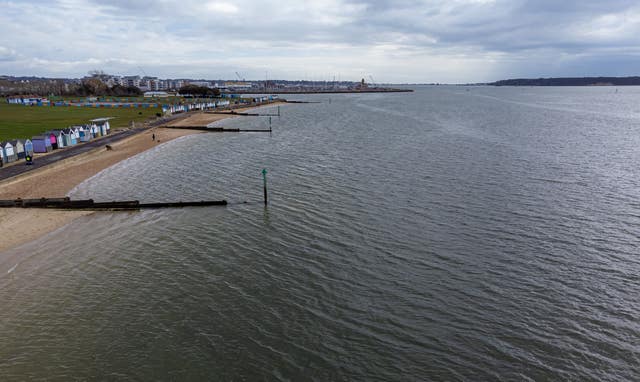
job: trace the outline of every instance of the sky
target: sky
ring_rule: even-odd
[[[377,83],[468,83],[493,81],[501,79],[571,76],[619,76],[640,75],[640,2],[636,0],[342,0],[308,1],[282,0],[179,0],[95,0],[0,1],[0,74],[57,77],[83,77],[92,69],[120,75],[148,75],[163,78],[234,79],[237,71],[246,80],[281,79],[301,79],[323,81],[373,79]]]

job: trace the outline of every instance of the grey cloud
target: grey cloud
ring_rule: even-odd
[[[218,5],[206,6],[216,0],[138,1],[59,0],[55,2],[12,2],[0,0],[0,33],[13,37],[2,41],[5,51],[0,50],[0,71],[16,71],[25,69],[11,63],[19,50],[25,60],[33,59],[35,69],[39,63],[55,63],[41,68],[79,74],[92,64],[90,58],[113,71],[136,71],[141,64],[148,72],[176,70],[175,76],[204,73],[208,70],[234,74],[232,67],[241,67],[246,74],[262,78],[265,68],[277,66],[283,75],[296,76],[307,71],[324,72],[342,70],[359,77],[362,70],[378,70],[382,75],[375,74],[380,81],[412,77],[414,81],[478,81],[495,79],[515,73],[534,73],[542,67],[557,72],[600,69],[602,75],[631,71],[638,45],[640,10],[635,1],[519,0],[399,0],[331,0],[311,2],[294,2],[283,0],[245,1],[217,0]],[[429,78],[430,72],[445,78]],[[426,73],[423,67],[435,68]],[[22,25],[39,25],[24,29]],[[546,65],[551,59],[553,66]]]

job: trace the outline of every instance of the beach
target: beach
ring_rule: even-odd
[[[104,147],[57,162],[49,166],[0,182],[0,199],[33,198],[47,197],[48,198],[65,197],[74,187],[103,170],[119,162],[164,143],[183,136],[202,133],[202,131],[156,127],[148,129],[140,133],[109,145],[112,149],[108,150]],[[65,225],[77,218],[93,212],[83,211],[66,211],[35,209],[12,209],[0,209],[0,252],[28,242]],[[166,125],[171,126],[201,126],[235,116],[230,114],[218,114],[195,112],[174,120]]]

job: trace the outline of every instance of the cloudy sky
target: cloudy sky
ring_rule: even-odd
[[[526,77],[616,75],[640,75],[640,2],[636,0],[337,0],[311,1],[279,0],[180,0],[96,0],[0,1],[0,74],[81,77],[94,68],[113,74],[145,74],[168,78],[235,78],[235,70],[248,80],[269,78],[321,80],[357,80],[371,76],[378,82],[444,82],[453,83],[490,81],[507,78]]]

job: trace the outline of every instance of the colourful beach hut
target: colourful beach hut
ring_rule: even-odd
[[[49,137],[50,143],[51,148],[54,150],[59,148],[64,147],[63,143],[57,131],[50,131],[45,134]],[[61,144],[63,145],[61,147],[60,143]]]
[[[78,126],[72,126],[71,129],[72,130],[77,143],[80,143],[80,137],[79,133]]]
[[[24,144],[22,140],[13,140],[9,142],[13,145],[14,149],[17,159],[24,159],[25,155]]]
[[[103,118],[99,118],[91,120],[91,122],[97,126],[99,130],[101,137],[110,133],[110,127],[109,120],[114,118],[112,117],[107,117]]]
[[[3,155],[3,162],[5,163],[9,163],[14,162],[17,160],[17,156],[13,145],[9,142],[3,142],[1,143],[0,144],[1,149],[2,147]]]
[[[91,139],[91,135],[90,128],[89,126],[79,126],[78,129],[79,138],[79,142],[87,142]]]
[[[0,167],[6,163],[8,163],[8,160],[3,146],[1,142],[0,145]]]
[[[45,153],[49,152],[53,150],[51,143],[49,134],[44,135],[32,137],[31,141],[34,153]]]
[[[93,138],[99,137],[102,136],[101,131],[98,126],[95,123],[91,125],[91,133]]]
[[[28,156],[33,156],[34,150],[32,141],[28,139],[24,140],[24,148],[25,156],[30,155]]]
[[[67,128],[67,129],[62,130],[63,138],[64,138],[65,146],[72,146],[77,144],[77,140],[75,135],[75,131],[71,128]]]

